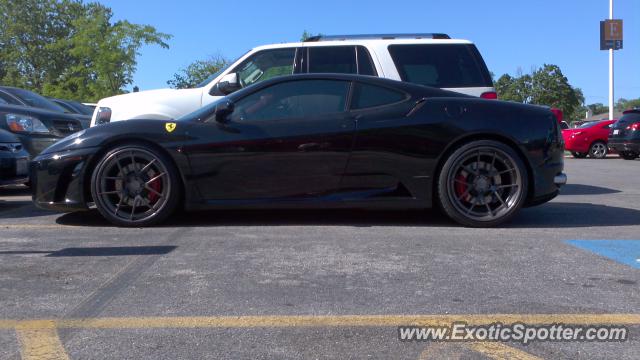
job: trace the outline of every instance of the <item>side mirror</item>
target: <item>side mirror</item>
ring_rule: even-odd
[[[225,99],[220,102],[220,103],[216,105],[215,114],[215,120],[219,123],[227,123],[227,116],[229,115],[233,112],[234,108],[234,104],[231,100]]]
[[[237,73],[229,73],[222,78],[217,84],[217,88],[222,94],[227,95],[232,93],[240,89],[241,87]]]

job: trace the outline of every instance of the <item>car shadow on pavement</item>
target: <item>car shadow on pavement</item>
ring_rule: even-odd
[[[20,255],[43,254],[47,254],[46,257],[83,257],[106,256],[128,256],[151,255],[164,255],[170,253],[178,247],[176,246],[134,246],[130,247],[104,247],[82,248],[67,248],[55,251],[29,250],[0,251],[0,255]]]
[[[580,184],[567,184],[562,187],[561,191],[561,195],[600,195],[605,194],[620,193],[620,190],[603,187],[597,186],[588,185]]]
[[[189,213],[178,213],[160,226],[165,227],[210,227],[233,226],[296,226],[300,225],[319,226],[352,226],[356,227],[387,226],[458,227],[458,225],[436,210],[382,210],[374,211],[342,209],[338,210],[229,210],[205,211]],[[586,203],[551,202],[540,206],[524,209],[511,221],[501,227],[506,228],[553,228],[603,226],[625,226],[640,225],[640,210]],[[58,217],[56,221],[59,225],[103,227],[101,226],[111,226],[97,211],[69,213]]]

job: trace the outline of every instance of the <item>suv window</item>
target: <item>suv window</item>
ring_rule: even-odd
[[[365,47],[361,46],[318,46],[314,47],[308,47],[307,68],[307,73],[339,73],[369,75],[377,75],[371,56]]]
[[[401,92],[383,87],[371,85],[369,84],[355,83],[354,93],[351,108],[355,110],[391,104],[399,102],[406,99],[407,95]]]
[[[232,72],[236,72],[242,86],[245,87],[255,83],[279,76],[290,75],[293,73],[293,66],[296,50],[296,48],[282,48],[284,49],[265,50],[256,53],[245,60],[235,68]]]
[[[297,118],[310,118],[328,114],[345,112],[345,102],[349,87],[349,82],[334,80],[300,80],[281,83],[260,90],[236,102],[234,111],[231,115],[231,120],[240,121],[248,121]]]
[[[308,73],[338,73],[357,74],[357,67],[355,49],[353,46],[320,46],[316,47],[308,47]]]
[[[390,45],[388,49],[402,80],[423,85],[444,88],[477,87],[489,87],[493,86],[491,78],[486,67],[474,45],[468,44],[408,44],[406,45]]]
[[[357,54],[358,74],[362,75],[366,75],[377,76],[377,72],[374,65],[371,57],[368,50],[362,46],[357,46],[356,48]]]

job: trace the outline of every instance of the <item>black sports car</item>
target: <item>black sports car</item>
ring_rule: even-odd
[[[481,99],[433,88],[366,76],[329,74],[309,74],[274,78],[246,88],[175,121],[145,120],[122,121],[93,127],[70,136],[47,149],[32,162],[33,199],[39,207],[64,211],[84,209],[92,202],[106,219],[120,226],[146,226],[166,219],[179,205],[189,210],[211,208],[265,208],[338,207],[427,208],[439,204],[452,219],[467,226],[494,226],[510,218],[523,206],[540,204],[554,198],[567,177],[563,174],[563,144],[556,118],[548,108]]]

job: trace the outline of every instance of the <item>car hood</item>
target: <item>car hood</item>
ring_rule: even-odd
[[[112,113],[111,118],[111,122],[116,121],[134,119],[159,118],[167,120],[176,119],[199,108],[202,100],[202,88],[194,88],[192,89],[165,89],[151,90],[119,95],[103,99],[99,101],[98,106],[110,108]]]

